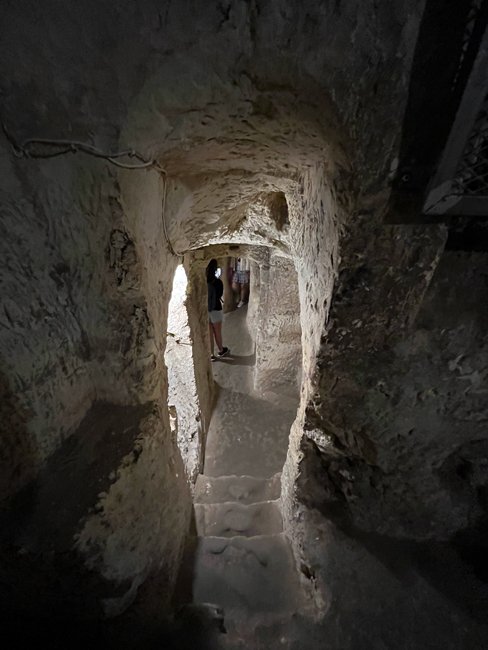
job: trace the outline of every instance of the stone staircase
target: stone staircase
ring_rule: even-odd
[[[280,473],[270,478],[257,478],[249,476],[226,476],[212,477],[200,475],[197,481],[194,498],[196,531],[198,536],[193,562],[193,603],[214,603],[224,609],[227,634],[222,636],[221,647],[230,649],[291,648],[284,630],[295,613],[301,609],[301,589],[293,557],[287,540],[283,533],[281,513],[279,507]]]
[[[195,504],[212,504],[230,502],[245,504],[250,504],[268,501],[275,501],[279,499],[281,488],[281,474],[277,473],[270,478],[258,478],[250,476],[213,476],[199,475],[196,483],[194,499]]]
[[[185,584],[186,595],[195,607],[211,602],[223,609],[226,634],[220,634],[208,644],[211,650],[311,650],[302,644],[301,631],[307,608],[299,576],[288,540],[284,535],[280,507],[281,473],[286,457],[290,428],[295,416],[298,397],[272,400],[262,391],[258,393],[252,390],[252,364],[254,360],[254,344],[246,325],[246,308],[227,315],[224,331],[226,343],[232,351],[230,356],[211,366],[218,388],[218,396],[209,427],[205,449],[204,473],[198,477],[194,491],[194,528],[183,566],[186,572],[181,584]]]

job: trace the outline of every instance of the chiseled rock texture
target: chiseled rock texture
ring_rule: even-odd
[[[476,598],[484,572],[481,555],[486,527],[486,450],[485,411],[486,369],[486,254],[446,250],[444,226],[385,226],[383,217],[388,199],[390,170],[395,167],[423,0],[324,2],[288,0],[204,3],[195,0],[130,2],[26,0],[0,8],[2,122],[7,132],[0,133],[2,304],[0,311],[2,570],[11,606],[36,607],[22,589],[26,577],[43,587],[44,601],[94,617],[119,613],[131,603],[144,580],[160,576],[163,612],[167,610],[191,516],[191,493],[168,417],[168,384],[164,357],[168,308],[174,272],[183,255],[188,278],[188,322],[194,345],[195,381],[205,430],[210,417],[212,394],[202,271],[205,245],[248,245],[262,287],[266,264],[280,266],[280,282],[295,269],[299,293],[287,294],[287,309],[299,304],[300,321],[288,320],[295,358],[300,329],[302,353],[300,401],[282,479],[285,526],[317,606],[317,619],[330,648],[486,647]],[[102,159],[71,152],[44,160],[19,156],[18,145],[31,137],[89,142],[107,153],[135,149],[168,172],[121,170]],[[78,484],[84,489],[66,524],[62,498],[76,496]],[[70,600],[50,582],[54,575],[69,588]],[[37,143],[37,153],[55,153]],[[258,307],[251,319],[262,322]],[[64,531],[59,548],[55,531]]]
[[[251,310],[251,329],[255,334],[255,347],[256,359],[254,369],[254,388],[259,393],[272,393],[296,399],[299,391],[301,375],[301,358],[302,354],[301,343],[300,308],[299,302],[297,276],[293,261],[277,255],[271,255],[268,262],[254,268],[254,272],[259,276],[257,281],[253,278],[251,304],[257,299],[258,304],[255,310],[255,319],[253,323],[254,314]]]
[[[365,216],[358,216],[358,227],[344,243],[339,279],[335,286],[328,332],[318,355],[318,369],[312,381],[316,390],[305,411],[301,429],[294,434],[300,441],[300,457],[295,493],[299,506],[293,511],[293,535],[322,614],[323,633],[352,648],[401,647],[483,647],[486,642],[486,565],[482,549],[486,547],[486,432],[485,428],[486,354],[486,254],[444,249],[446,233],[442,226],[379,226],[373,238]],[[358,621],[370,602],[375,602],[376,627],[358,625]],[[444,620],[441,626],[431,619],[433,610]]]
[[[165,360],[168,370],[168,403],[173,423],[172,427],[190,485],[193,485],[203,466],[203,452],[205,433],[204,425],[195,376],[194,352],[199,350],[197,343],[193,341],[187,306],[187,277],[182,264],[176,269],[168,312],[167,339],[165,354]],[[196,359],[200,366],[203,359]]]

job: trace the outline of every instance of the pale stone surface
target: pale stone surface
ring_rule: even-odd
[[[266,501],[245,505],[231,502],[208,505],[195,504],[194,508],[195,512],[197,534],[201,537],[209,536],[224,537],[244,536],[251,537],[258,535],[270,535],[282,533],[282,520],[278,502]]]
[[[270,477],[282,468],[285,459],[290,423],[294,416],[293,409],[283,415],[283,410],[267,401],[256,396],[230,390],[223,387],[219,392],[216,411],[210,425],[205,458],[205,473],[211,476],[221,474],[220,467],[224,464],[227,474],[243,474],[266,478]],[[248,449],[260,450],[259,455],[249,454]],[[219,409],[219,402],[223,403]]]
[[[233,501],[240,503],[255,503],[264,501],[275,500],[280,496],[280,474],[275,474],[272,478],[266,479],[244,476],[238,476],[212,477],[200,475],[197,480],[194,500],[195,504],[204,503],[217,503]]]
[[[259,305],[255,327],[256,362],[254,368],[254,387],[258,393],[265,393],[269,391],[289,396],[292,403],[297,400],[301,377],[302,355],[301,341],[300,310],[296,269],[292,261],[272,255],[269,260],[269,265],[260,266],[260,285],[253,287],[254,292],[260,290]]]
[[[168,308],[167,343],[165,353],[165,360],[168,371],[168,406],[175,409],[175,428],[177,444],[182,458],[190,485],[194,484],[197,476],[203,468],[203,449],[205,432],[202,428],[202,417],[199,398],[196,385],[193,354],[194,347],[191,337],[186,303],[187,278],[183,265],[179,265],[175,272],[172,293]]]

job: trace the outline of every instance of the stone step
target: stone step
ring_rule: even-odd
[[[257,615],[247,618],[243,617],[239,619],[230,617],[223,618],[227,634],[219,636],[219,644],[214,650],[280,650],[324,650],[324,636],[314,626],[312,619],[308,619],[298,612],[287,612],[281,615]]]
[[[205,451],[205,474],[209,476],[235,475],[240,476],[244,475],[265,478],[269,478],[282,471],[286,456],[291,425],[297,413],[292,410],[286,411],[253,394],[238,393],[222,385],[219,390],[217,400],[208,429]]]
[[[196,528],[198,536],[232,537],[236,536],[253,537],[259,535],[270,535],[282,533],[282,518],[278,501],[267,501],[248,505],[235,502],[212,504],[196,504],[194,508],[195,512]]]
[[[227,618],[242,620],[257,615],[263,620],[289,612],[296,611],[300,594],[300,585],[293,558],[288,542],[283,534],[248,537],[234,537],[230,538],[214,537],[199,538],[194,558],[193,589],[193,603],[213,603],[223,608]]]
[[[194,503],[223,503],[233,501],[248,504],[279,499],[281,490],[281,474],[277,473],[272,478],[256,478],[249,476],[226,476],[212,477],[204,475],[199,475],[196,482],[194,498]]]

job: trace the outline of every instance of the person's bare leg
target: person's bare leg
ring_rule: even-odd
[[[213,357],[214,353],[214,332],[213,327],[211,322],[209,322],[209,328],[210,346],[211,354]]]
[[[215,339],[219,352],[222,352],[223,348],[222,341],[222,324],[221,322],[219,323],[214,323],[212,324],[214,332]]]
[[[235,307],[239,301],[240,297],[240,285],[236,282],[233,281],[232,285],[233,301],[234,299],[233,305],[234,309]]]

